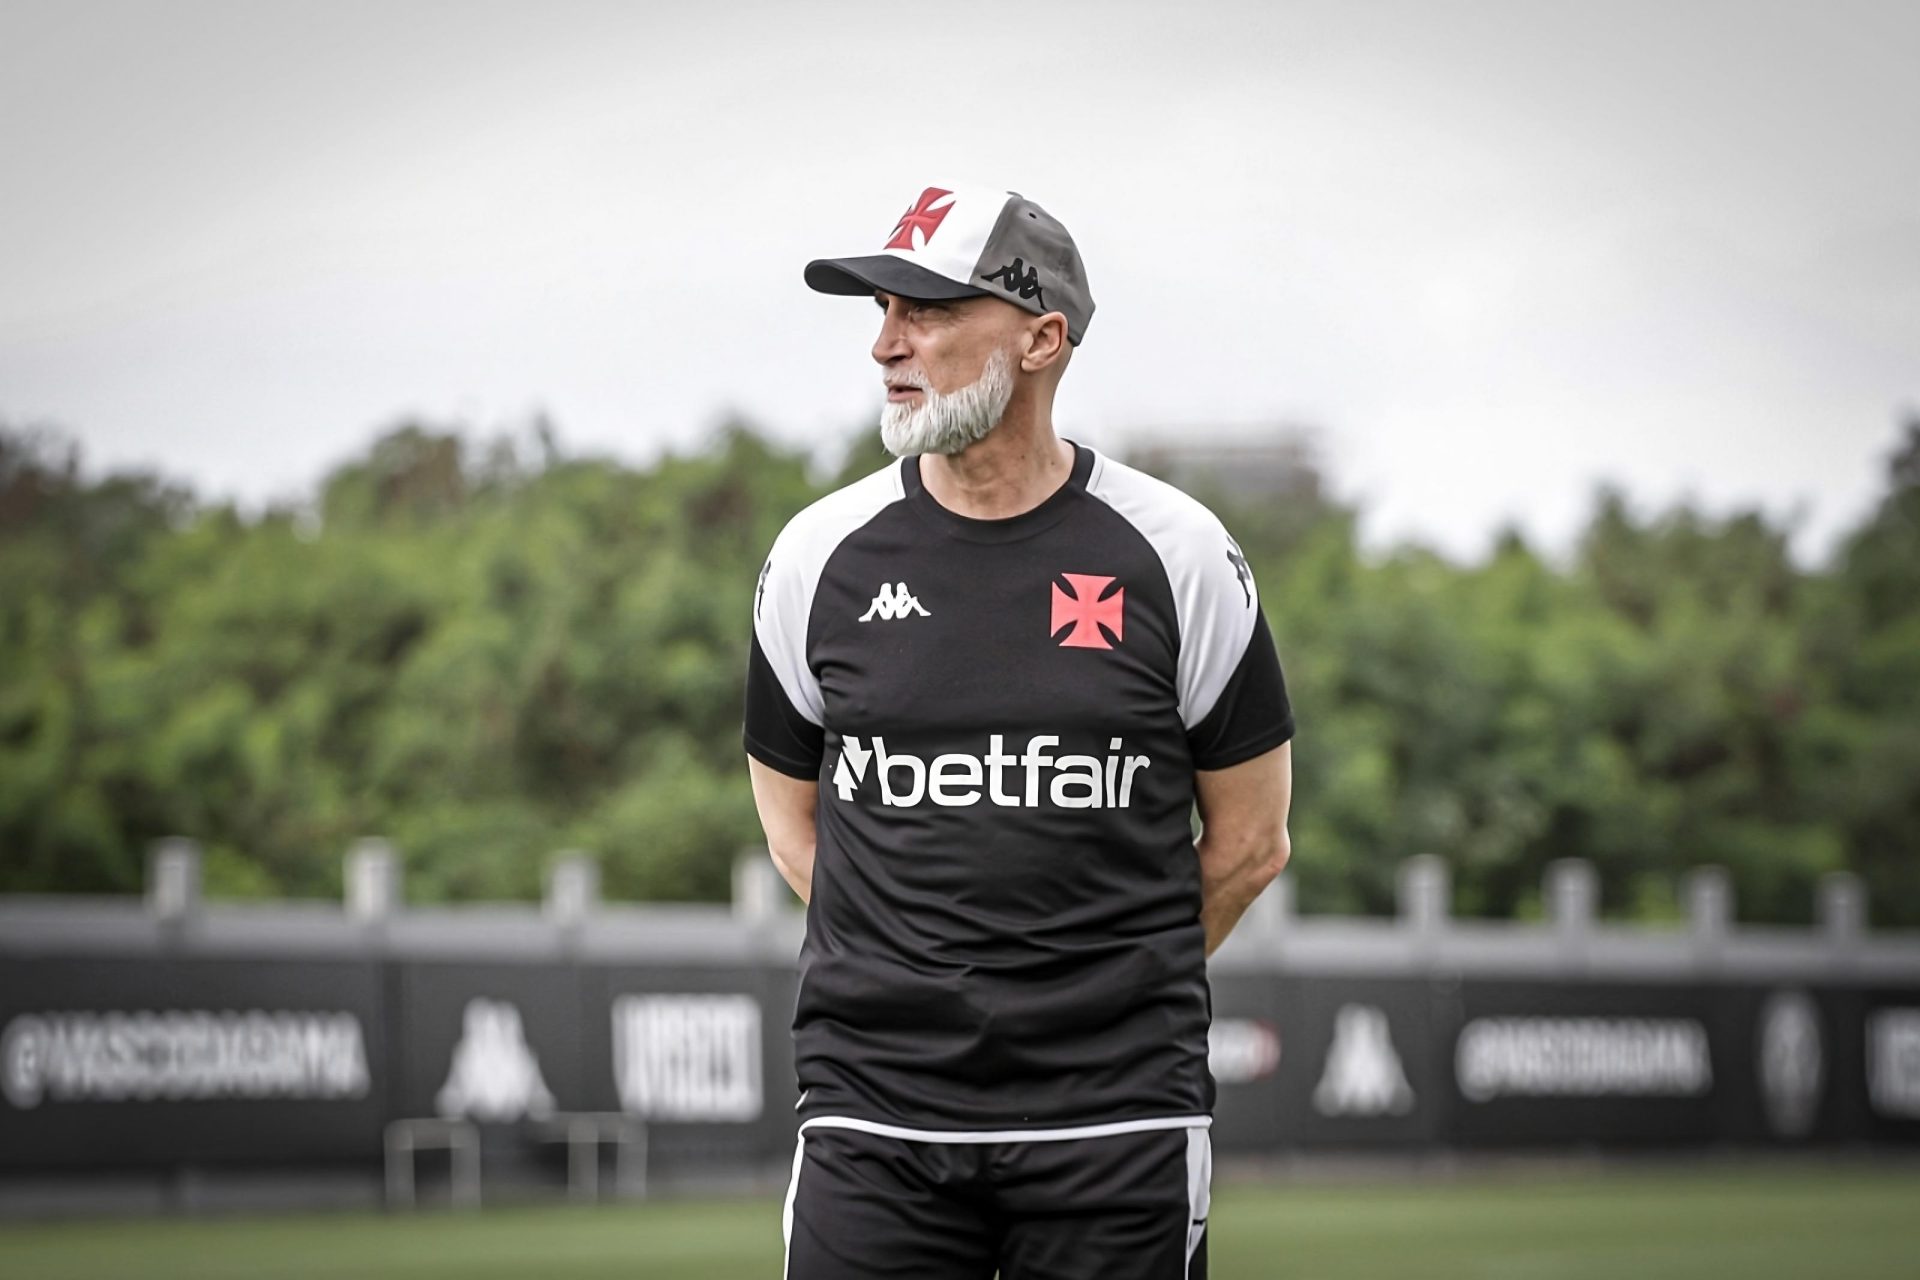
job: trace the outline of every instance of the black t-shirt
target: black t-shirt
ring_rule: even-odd
[[[1210,1009],[1191,818],[1195,769],[1224,769],[1287,742],[1294,728],[1280,668],[1246,561],[1215,515],[1183,492],[1077,443],[1070,480],[1037,507],[1008,519],[975,520],[944,509],[921,485],[917,458],[905,458],[818,501],[791,519],[775,543],[756,590],[745,724],[745,749],[774,770],[820,782],[815,859],[793,1032],[803,1113],[947,1130],[1032,1128],[1209,1114],[1214,1096],[1206,1059]]]

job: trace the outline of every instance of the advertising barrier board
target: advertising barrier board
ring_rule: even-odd
[[[377,1169],[386,1124],[398,1119],[451,1118],[480,1125],[489,1152],[525,1151],[527,1132],[581,1115],[644,1122],[650,1168],[762,1171],[791,1153],[796,1094],[790,1033],[797,974],[787,965],[416,959],[0,957],[0,1171],[359,1163]],[[1763,1146],[1920,1142],[1920,988],[1825,983],[1536,981],[1235,971],[1214,975],[1210,1064],[1217,1082],[1214,1140],[1219,1151],[1248,1154],[1302,1149]],[[542,1177],[563,1175],[563,1152],[552,1147]]]
[[[318,1162],[369,1157],[379,1151],[382,1125],[389,1106],[387,1011],[377,964],[357,961],[33,958],[0,957],[0,1168],[132,1168],[200,1162]]]

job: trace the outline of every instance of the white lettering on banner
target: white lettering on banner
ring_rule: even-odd
[[[1920,1119],[1920,1007],[1895,1007],[1874,1010],[1867,1019],[1867,1046],[1869,1094],[1873,1108],[1881,1116],[1898,1119]]]
[[[436,1109],[447,1118],[467,1117],[488,1123],[504,1123],[527,1117],[542,1119],[553,1114],[556,1102],[544,1082],[536,1056],[527,1042],[518,1008],[510,1002],[476,998],[465,1006],[461,1038],[454,1048],[447,1080],[436,1096]]]
[[[743,1122],[756,1120],[762,1112],[761,1013],[758,1002],[749,995],[650,994],[618,996],[612,1006],[614,1068],[622,1109],[631,1114],[661,1120]]]
[[[1313,1095],[1314,1109],[1326,1117],[1353,1116],[1403,1115],[1410,1112],[1416,1100],[1392,1041],[1389,1020],[1382,1010],[1372,1005],[1346,1004],[1336,1014],[1334,1035],[1322,1073]]]
[[[370,1086],[361,1024],[351,1012],[170,1011],[49,1012],[16,1016],[0,1035],[0,1091],[15,1108],[32,1108],[45,1099],[57,1102],[181,1101],[221,1098],[347,1100],[366,1096]]]
[[[1213,1021],[1209,1031],[1209,1068],[1217,1083],[1225,1085],[1245,1084],[1270,1075],[1277,1069],[1281,1055],[1281,1041],[1276,1028],[1266,1021],[1236,1018],[1220,1018]]]
[[[1712,1073],[1705,1027],[1694,1019],[1508,1017],[1475,1019],[1463,1029],[1456,1044],[1455,1067],[1460,1093],[1470,1101],[1485,1102],[1504,1096],[1543,1097],[1622,1096],[1626,1097],[1697,1096],[1711,1089]]]
[[[852,801],[866,781],[871,763],[883,806],[912,807],[924,799],[940,807],[968,807],[984,799],[999,807],[1038,807],[1046,803],[1061,809],[1129,808],[1136,772],[1150,766],[1149,756],[1122,754],[1123,738],[1110,738],[1106,758],[1078,754],[1052,755],[1049,749],[1060,745],[1059,735],[1033,735],[1020,755],[1004,751],[1005,734],[991,734],[987,751],[979,756],[963,752],[938,755],[931,760],[905,752],[889,752],[882,736],[864,742],[854,735],[843,737],[832,781],[842,801]]]

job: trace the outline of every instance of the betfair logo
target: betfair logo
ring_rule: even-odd
[[[1034,808],[1049,804],[1062,809],[1127,808],[1137,772],[1150,766],[1149,756],[1124,754],[1122,738],[1111,738],[1106,756],[1051,753],[1062,742],[1057,735],[1033,735],[1021,754],[1004,750],[1005,734],[990,734],[988,749],[982,756],[963,752],[941,754],[929,759],[905,752],[889,752],[882,737],[843,737],[832,780],[841,800],[852,802],[873,772],[883,807],[913,807],[925,801],[940,807],[967,807],[986,799],[994,806]]]
[[[863,622],[875,619],[891,620],[908,616],[916,613],[920,616],[931,616],[928,612],[910,592],[904,582],[892,584],[883,584],[866,612],[857,619]]]

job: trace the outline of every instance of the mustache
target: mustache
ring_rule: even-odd
[[[882,379],[888,389],[909,387],[925,391],[931,389],[930,381],[924,373],[917,371],[896,372]]]

